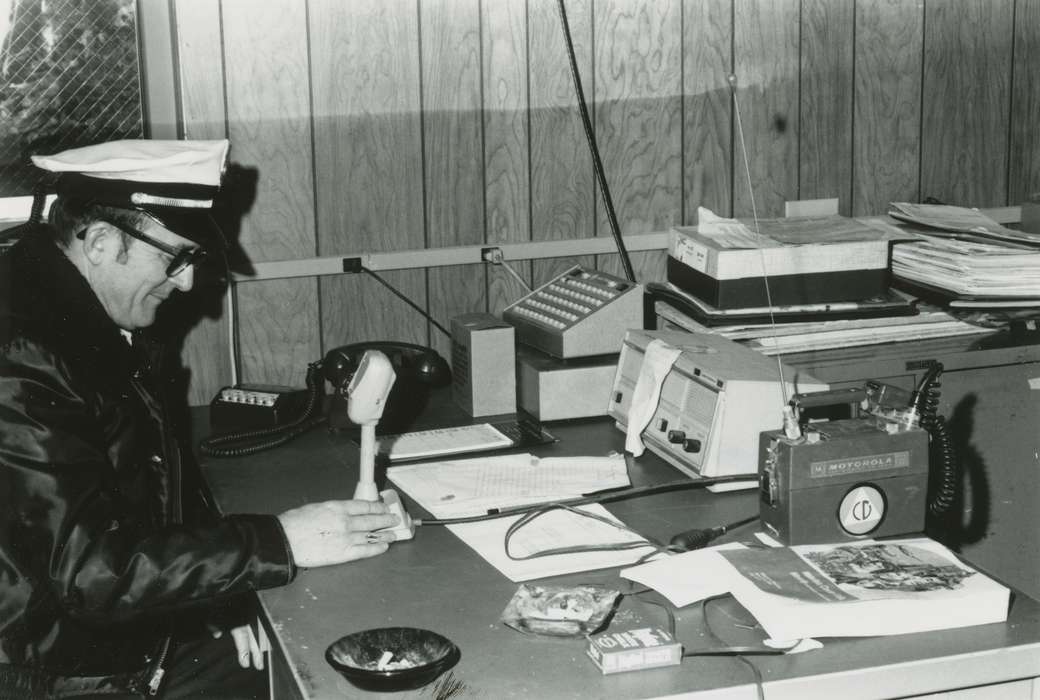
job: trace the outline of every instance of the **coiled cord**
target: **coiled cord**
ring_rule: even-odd
[[[920,418],[921,426],[927,430],[931,437],[931,458],[937,462],[937,467],[931,472],[937,475],[933,493],[928,503],[928,512],[934,516],[940,516],[949,511],[955,499],[957,484],[957,463],[955,450],[945,417],[938,414],[938,408],[940,395],[938,379],[944,369],[942,363],[935,363],[928,371],[911,397],[911,408],[916,410]]]
[[[940,465],[937,487],[933,496],[928,505],[929,512],[934,516],[942,515],[949,511],[955,499],[957,483],[956,456],[948,426],[944,416],[936,415],[925,420],[923,424],[933,438],[932,446]]]

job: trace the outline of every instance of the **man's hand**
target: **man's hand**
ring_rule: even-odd
[[[236,648],[238,662],[242,668],[252,667],[258,670],[264,670],[264,656],[256,635],[249,624],[233,628],[230,632]],[[223,630],[211,625],[210,631],[215,640],[223,635]]]
[[[296,564],[301,567],[316,567],[341,563],[373,556],[385,552],[396,536],[391,532],[376,532],[398,524],[399,520],[397,516],[389,514],[387,506],[381,502],[358,500],[315,502],[278,515],[283,528]]]

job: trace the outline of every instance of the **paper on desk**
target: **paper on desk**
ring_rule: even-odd
[[[651,588],[663,595],[676,607],[683,607],[710,597],[730,593],[734,576],[733,568],[718,552],[725,549],[741,549],[745,546],[736,542],[716,546],[660,558],[638,566],[621,570],[621,576]]]
[[[627,486],[630,482],[623,455],[540,458],[525,453],[389,467],[387,477],[424,508],[438,518],[448,518],[482,514],[490,509],[532,504],[580,496],[602,490]]]
[[[622,566],[632,563],[653,550],[648,542],[644,548],[616,551],[587,552],[554,555],[519,561],[510,559],[505,552],[504,541],[507,529],[522,516],[512,516],[479,522],[447,526],[453,533],[512,581],[517,582],[570,573]],[[529,522],[513,535],[509,550],[515,557],[553,548],[642,541],[638,535],[564,510],[553,510]],[[578,509],[620,522],[601,505],[591,504]]]

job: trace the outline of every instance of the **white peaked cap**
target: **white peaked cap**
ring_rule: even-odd
[[[120,140],[67,150],[53,155],[32,155],[32,162],[41,169],[57,173],[77,173],[94,178],[133,181],[141,183],[179,183],[212,186],[219,186],[226,167],[230,143],[225,140]]]

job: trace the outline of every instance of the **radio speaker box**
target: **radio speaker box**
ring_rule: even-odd
[[[512,326],[487,313],[471,313],[452,318],[452,350],[453,400],[472,417],[516,413],[515,332]]]

